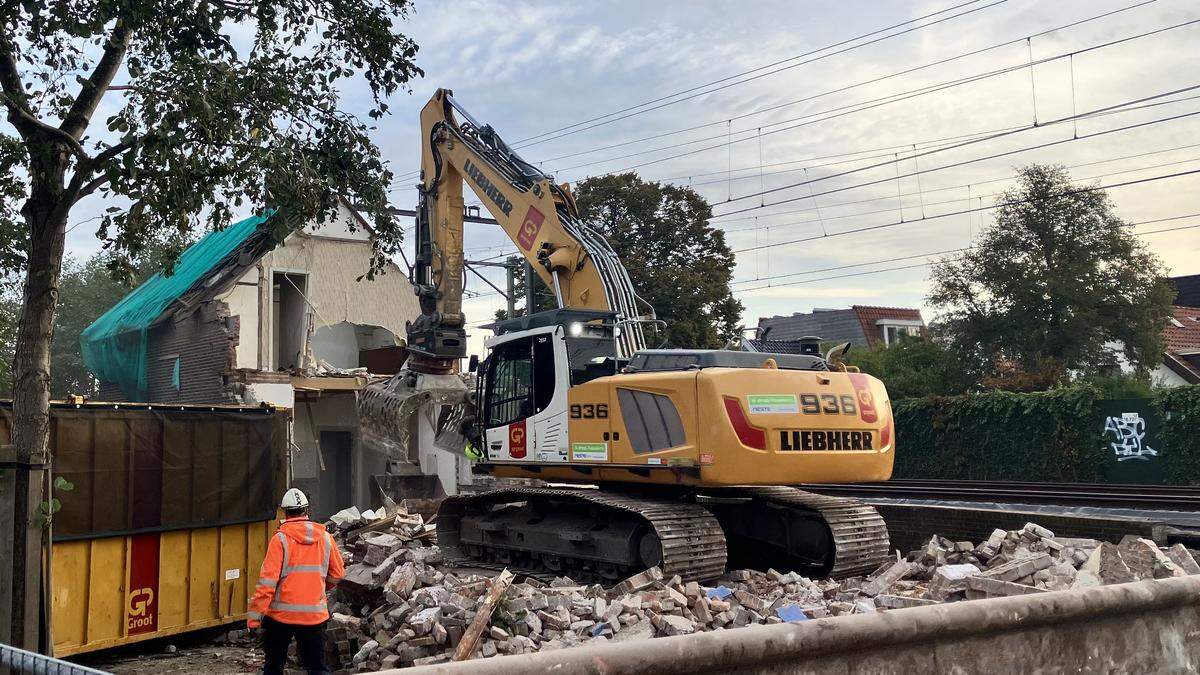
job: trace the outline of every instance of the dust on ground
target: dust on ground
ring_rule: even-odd
[[[260,673],[262,666],[262,650],[254,639],[244,638],[230,642],[225,636],[224,629],[158,639],[96,653],[80,655],[71,659],[87,666],[118,675],[134,675],[200,673],[207,675],[226,675]]]

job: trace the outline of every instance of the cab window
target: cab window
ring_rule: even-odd
[[[539,335],[512,341],[499,346],[493,352],[487,375],[487,388],[485,393],[487,426],[491,428],[502,426],[531,416],[545,409],[553,398],[555,380],[552,335]]]

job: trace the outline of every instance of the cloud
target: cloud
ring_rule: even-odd
[[[722,147],[720,138],[603,163],[558,175],[565,180],[653,161],[637,171],[650,178],[694,185],[719,213],[758,204],[787,203],[754,211],[759,221],[720,220],[734,249],[766,243],[770,248],[739,255],[735,279],[786,274],[945,250],[965,245],[991,217],[985,213],[916,220],[965,206],[968,191],[961,185],[993,181],[970,189],[975,198],[1010,187],[1013,168],[1035,161],[1073,165],[1196,143],[1200,116],[1087,138],[971,163],[973,159],[1200,109],[1198,100],[1039,129],[899,163],[900,174],[922,169],[922,176],[897,178],[894,164],[834,178],[830,175],[887,158],[818,167],[819,157],[895,146],[901,154],[915,143],[1031,123],[1035,112],[1028,69],[759,137],[778,122],[1026,62],[1026,35],[1125,6],[1116,0],[1051,3],[1015,0],[976,13],[686,101],[519,150],[533,162],[710,123],[703,128],[546,164],[553,169],[731,133],[748,141]],[[416,115],[436,87],[448,87],[479,120],[491,124],[509,141],[520,140],[736,74],[945,7],[937,2],[802,3],[762,0],[745,7],[715,0],[679,3],[468,0],[454,3],[419,2],[411,21],[400,28],[420,44],[418,61],[428,75],[391,101],[392,115],[380,121],[376,139],[399,175],[417,167],[421,147]],[[1191,26],[1039,66],[1034,71],[1038,123],[1191,84],[1190,75],[1200,72],[1200,27]],[[759,291],[739,291],[750,324],[759,316],[864,301],[874,304],[924,306],[928,269],[919,268]],[[1192,0],[1162,0],[1107,18],[1032,38],[1033,58],[1048,57],[1197,18]],[[1190,177],[1111,190],[1117,213],[1132,221],[1200,212],[1200,178]],[[1143,239],[1177,274],[1200,273],[1200,230],[1180,230]],[[731,118],[1010,40],[1016,44],[731,122]],[[1200,156],[1200,147],[1071,170],[1078,177]],[[513,248],[501,231],[476,225],[466,233],[468,254],[488,257]],[[492,295],[466,302],[469,322],[488,318],[504,299]],[[896,193],[902,192],[904,224],[788,245],[791,239],[877,226],[899,220]],[[71,233],[71,250],[86,252],[91,236],[86,225]],[[396,206],[411,207],[416,198],[412,190],[395,191]],[[784,188],[763,198],[726,202],[763,188]],[[1148,169],[1128,176],[1156,176],[1170,169]],[[657,160],[714,144],[714,150]],[[800,161],[794,164],[757,171],[760,164]],[[1140,229],[1200,223],[1198,218]],[[834,204],[872,198],[878,201],[844,206]],[[836,189],[814,201],[806,196]]]

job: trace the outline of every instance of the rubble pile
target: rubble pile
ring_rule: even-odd
[[[811,580],[792,572],[738,570],[706,585],[665,577],[654,567],[607,589],[558,577],[547,583],[527,576],[512,584],[508,573],[495,577],[456,571],[432,542],[432,527],[419,515],[395,509],[367,518],[353,509],[334,516],[331,527],[347,561],[347,576],[334,593],[329,626],[330,666],[359,671],[448,662],[455,656],[474,658],[566,648],[586,643],[631,640],[873,612],[968,599],[1022,594],[1199,573],[1200,565],[1181,544],[1164,549],[1147,540],[1129,536],[1118,545],[1089,539],[1059,537],[1032,522],[1017,531],[997,530],[979,545],[933,536],[924,548],[883,565],[871,575],[840,580]]]
[[[1017,595],[1196,574],[1200,574],[1200,566],[1190,551],[1181,544],[1161,548],[1149,539],[1128,535],[1118,544],[1085,538],[1058,537],[1051,531],[1034,523],[1027,523],[1022,529],[1012,531],[994,530],[986,541],[975,544],[966,541],[956,542],[934,535],[921,550],[911,552],[908,557],[882,567],[865,580],[857,589],[861,594],[872,597],[879,607],[895,608],[958,600]]]

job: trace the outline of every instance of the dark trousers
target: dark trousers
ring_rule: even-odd
[[[286,664],[289,646],[292,639],[296,640],[299,659],[308,674],[319,674],[330,673],[325,664],[324,656],[325,652],[323,630],[325,623],[308,626],[288,624],[264,617],[262,621],[264,658],[264,675],[283,675]]]

